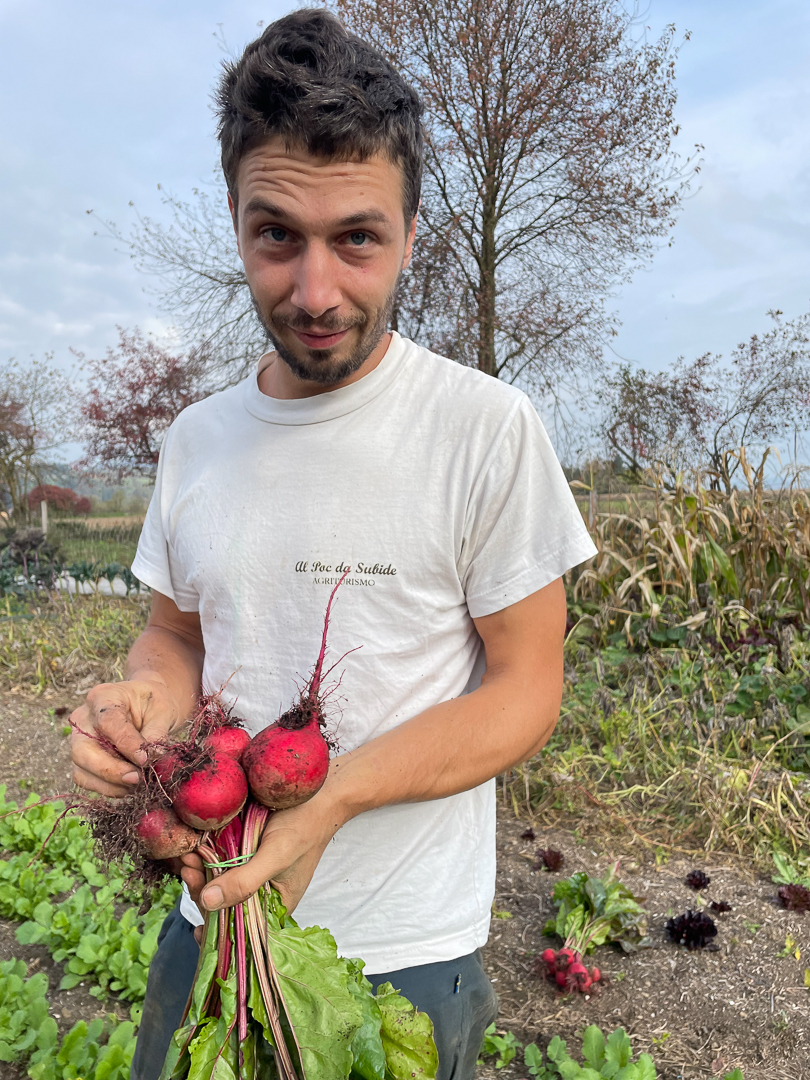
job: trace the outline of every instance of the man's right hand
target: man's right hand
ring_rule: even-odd
[[[141,779],[139,769],[146,761],[145,744],[161,739],[181,725],[183,718],[171,693],[163,681],[157,678],[153,681],[130,681],[97,685],[88,693],[86,703],[74,711],[71,717],[72,735],[73,781],[79,786],[106,796],[121,797],[129,794]],[[109,751],[95,737],[101,736],[114,746],[120,757]]]

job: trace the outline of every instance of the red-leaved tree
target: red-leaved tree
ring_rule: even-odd
[[[90,509],[90,503],[88,499],[79,496],[72,489],[50,484],[39,484],[28,493],[27,498],[29,510],[36,510],[44,500],[51,508],[61,511],[67,511],[75,513],[87,513]]]
[[[120,340],[116,348],[109,347],[103,359],[87,361],[83,353],[75,353],[89,370],[88,391],[81,405],[86,453],[81,464],[90,470],[110,475],[154,474],[163,437],[174,419],[186,406],[208,394],[205,382],[206,363],[204,354],[197,351],[175,355],[145,337],[137,328],[129,332],[119,327]]]

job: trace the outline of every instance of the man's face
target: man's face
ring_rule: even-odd
[[[379,155],[362,162],[339,162],[309,155],[305,150],[287,150],[281,140],[274,139],[246,154],[237,173],[238,208],[231,207],[239,248],[257,314],[282,359],[298,379],[333,387],[357,372],[380,343],[388,327],[397,279],[410,257],[416,221],[406,231],[402,202],[402,176],[398,167]]]

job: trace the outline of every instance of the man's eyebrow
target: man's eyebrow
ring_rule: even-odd
[[[337,226],[345,228],[367,224],[390,224],[390,219],[384,212],[378,209],[371,208],[367,210],[363,210],[344,218],[337,222]]]
[[[247,202],[244,208],[244,215],[247,216],[262,213],[272,217],[282,219],[286,216],[282,208],[277,205],[260,198],[254,197]]]
[[[390,218],[381,210],[377,208],[369,208],[355,213],[338,220],[335,224],[337,228],[351,228],[366,224],[391,224]],[[285,211],[278,205],[255,196],[246,203],[243,212],[246,217],[258,214],[263,214],[280,221],[295,221],[294,217]]]

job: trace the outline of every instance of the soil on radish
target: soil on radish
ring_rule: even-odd
[[[253,738],[241,757],[253,795],[263,805],[272,809],[287,809],[307,801],[319,791],[327,776],[330,752],[338,748],[327,730],[324,704],[340,682],[324,690],[326,679],[345,656],[340,658],[325,669],[328,636],[332,605],[345,573],[331,592],[326,609],[319,655],[307,681],[293,705],[273,724],[265,728]]]

